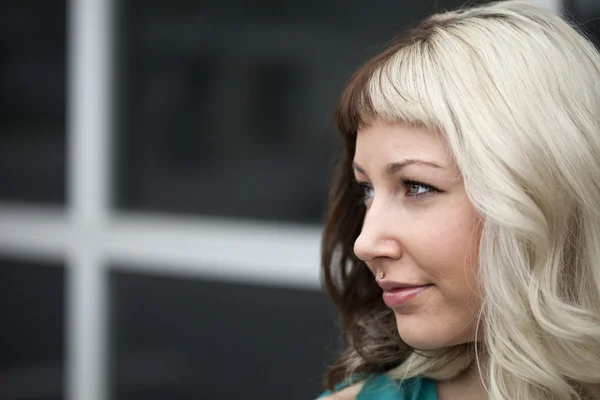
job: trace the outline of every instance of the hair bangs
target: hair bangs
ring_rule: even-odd
[[[382,54],[358,70],[341,94],[336,113],[336,126],[341,135],[355,135],[358,130],[379,121],[387,123],[404,123],[421,126],[433,131],[444,130],[439,117],[441,107],[445,107],[446,103],[442,96],[443,91],[439,73],[435,73],[435,61],[433,55],[434,48],[429,40],[404,41],[391,46]]]

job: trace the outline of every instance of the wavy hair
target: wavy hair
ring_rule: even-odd
[[[484,378],[490,400],[578,400],[600,398],[600,56],[593,44],[561,17],[524,1],[506,1],[432,15],[361,67],[350,80],[337,105],[336,124],[347,145],[334,182],[322,244],[323,284],[338,308],[348,349],[328,371],[329,387],[351,375],[387,372],[397,380],[419,375],[447,380],[476,364]],[[359,235],[365,211],[358,192],[353,188],[351,167],[357,130],[376,121],[412,123],[438,133],[445,139],[462,173],[467,194],[483,220],[479,257],[479,276],[483,297],[480,321],[482,336],[476,349],[473,343],[431,351],[418,351],[407,346],[398,335],[393,312],[383,305],[380,290],[366,266],[353,254],[353,243]]]

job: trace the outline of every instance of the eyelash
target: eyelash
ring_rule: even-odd
[[[442,191],[433,186],[418,181],[406,179],[401,181],[402,184],[405,189],[414,186],[418,186],[427,189],[427,191],[422,193],[412,194],[413,195],[407,194],[404,196],[414,199],[429,196]],[[362,202],[366,202],[369,198],[366,193],[373,189],[372,185],[366,182],[362,182],[354,181],[361,193]]]

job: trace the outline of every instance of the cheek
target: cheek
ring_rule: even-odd
[[[456,288],[466,285],[471,286],[476,281],[478,252],[481,233],[479,219],[471,204],[467,206],[459,207],[454,206],[442,207],[430,216],[432,220],[427,224],[428,228],[421,231],[420,236],[420,249],[421,259],[419,263],[433,279],[438,278],[440,286],[452,286]]]

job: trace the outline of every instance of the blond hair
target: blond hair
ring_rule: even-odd
[[[338,108],[338,130],[352,136],[358,128],[379,121],[414,123],[439,133],[446,140],[461,171],[468,196],[484,220],[479,255],[479,273],[483,296],[480,324],[481,343],[487,357],[480,367],[491,400],[580,400],[600,397],[600,55],[590,42],[562,18],[545,9],[524,1],[506,1],[433,15],[395,45],[357,72],[342,95]],[[411,352],[401,365],[388,373],[399,380],[422,374],[435,379],[450,379],[474,364],[473,344],[467,344],[430,352]],[[359,370],[361,351],[344,355],[348,369]],[[341,193],[334,208],[343,202]],[[332,238],[329,248],[336,248]]]

